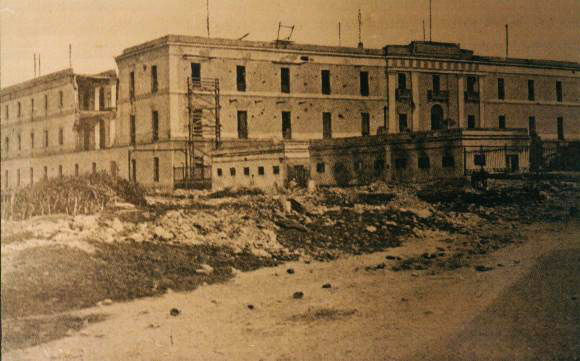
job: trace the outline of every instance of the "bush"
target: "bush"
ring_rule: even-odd
[[[93,174],[80,176],[79,177],[69,176],[44,180],[19,190],[12,196],[10,200],[2,203],[2,217],[8,219],[21,220],[40,215],[46,215],[62,213],[70,215],[85,214],[92,214],[100,211],[115,200],[121,199],[139,206],[146,205],[143,188],[137,184],[121,178],[113,177],[105,172],[101,172]]]

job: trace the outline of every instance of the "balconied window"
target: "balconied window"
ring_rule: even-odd
[[[410,102],[412,98],[411,89],[408,89],[407,84],[407,75],[404,73],[399,73],[398,75],[398,79],[396,91],[396,100],[400,102]]]
[[[290,69],[288,68],[281,68],[281,92],[284,93],[290,93]]]
[[[505,98],[505,86],[504,79],[502,78],[498,78],[498,84],[497,82],[498,88],[498,99],[500,100],[504,100]]]
[[[479,102],[480,98],[480,95],[478,91],[476,86],[477,84],[477,78],[473,76],[469,76],[468,78],[467,76],[467,85],[465,93],[465,101],[468,102]]]
[[[240,65],[236,66],[236,80],[237,90],[241,92],[245,92],[246,90],[246,71],[245,66],[238,66]]]
[[[432,90],[428,90],[427,94],[428,100],[428,101],[433,102],[447,102],[449,98],[449,93],[450,92],[441,90],[440,85],[440,76],[436,74],[432,76]]]

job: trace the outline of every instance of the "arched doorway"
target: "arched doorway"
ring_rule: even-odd
[[[431,129],[434,130],[442,129],[443,127],[443,110],[441,106],[437,104],[432,107],[431,112]]]

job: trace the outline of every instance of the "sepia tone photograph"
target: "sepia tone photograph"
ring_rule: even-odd
[[[108,361],[580,361],[580,0],[0,0],[0,39],[1,359],[13,361]]]

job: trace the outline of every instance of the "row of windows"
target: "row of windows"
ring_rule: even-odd
[[[497,94],[499,100],[504,100],[506,97],[505,84],[505,80],[502,78],[497,78]],[[530,102],[536,100],[535,91],[535,84],[534,80],[529,79],[527,82],[527,98]],[[563,101],[563,87],[561,81],[556,81],[555,86],[555,95],[556,93],[555,99],[558,103]]]
[[[152,161],[153,165],[153,181],[155,182],[159,182],[160,180],[160,161],[158,157],[153,157]],[[137,180],[137,171],[138,167],[136,159],[131,159],[131,168],[130,170],[131,178],[135,183]]]
[[[441,159],[441,168],[455,168],[455,158],[451,155],[448,154],[443,156]],[[422,169],[429,169],[431,166],[429,156],[424,155],[417,158],[417,168]],[[400,158],[396,158],[394,163],[395,169],[400,170],[407,168],[408,158],[402,157],[398,157]]]
[[[16,115],[18,118],[22,117],[22,102],[18,101],[16,105]],[[59,91],[59,108],[62,108],[64,104],[64,99],[63,91]],[[44,108],[45,112],[48,111],[49,107],[48,94],[44,94]],[[35,99],[31,97],[30,104],[31,114],[34,114],[35,110]],[[5,105],[5,119],[10,119],[10,109],[9,105]]]
[[[58,145],[64,145],[64,132],[63,128],[58,128]],[[49,146],[49,131],[44,129],[44,140],[43,145],[45,148]],[[19,133],[16,138],[17,150],[20,151],[22,150],[22,137]],[[5,151],[8,152],[11,150],[10,145],[10,137],[5,137],[4,142]],[[35,144],[35,133],[31,131],[30,136],[30,148],[34,150]]]
[[[159,141],[159,115],[158,111],[152,111],[151,121],[152,135],[151,141],[154,143]],[[136,143],[136,118],[134,114],[130,114],[130,144],[135,145]]]
[[[29,184],[33,184],[35,180],[34,168],[30,166],[29,171]],[[21,169],[16,169],[16,185],[18,186],[22,185],[21,173]],[[4,176],[5,184],[5,188],[9,188],[10,172],[6,169]],[[47,180],[48,178],[48,166],[42,166],[42,179]],[[63,177],[64,174],[63,169],[63,165],[58,165],[58,177]],[[79,169],[79,164],[74,164],[74,175],[78,177],[80,172]],[[97,163],[93,161],[92,166],[92,172],[93,174],[97,172]]]
[[[265,167],[261,166],[257,166],[257,174],[261,176],[265,176]],[[272,174],[275,175],[279,175],[280,173],[280,167],[278,166],[272,166]],[[233,168],[229,168],[229,175],[233,177],[235,177],[237,173],[237,171],[235,167],[231,167]],[[246,176],[250,176],[250,167],[243,167],[243,175]],[[217,168],[217,176],[220,177],[224,176],[224,173],[222,168]]]

